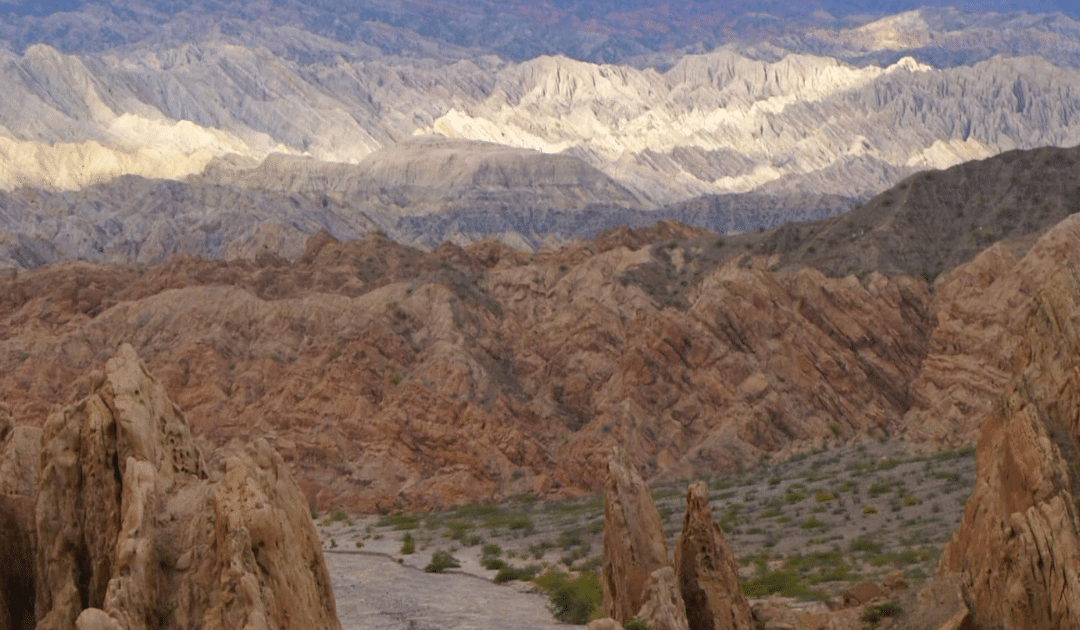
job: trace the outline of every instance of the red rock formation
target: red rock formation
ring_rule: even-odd
[[[1080,275],[1077,271],[1075,250],[1053,262],[1048,280],[1034,288],[1037,292],[1022,341],[1015,353],[1017,368],[994,411],[982,422],[977,449],[977,485],[967,504],[963,522],[941,556],[940,572],[961,572],[967,580],[974,627],[1007,627],[1020,629],[1080,627],[1080,523],[1077,512],[1077,492],[1080,488],[1080,313]],[[1055,229],[1057,236],[1074,233],[1079,222],[1074,218]]]
[[[649,489],[630,465],[621,450],[616,448],[609,460],[604,496],[604,523],[602,561],[602,580],[604,613],[621,623],[636,616],[645,602],[645,587],[653,571],[669,566],[661,518],[653,502]]]
[[[607,448],[618,442],[646,462],[645,475],[674,477],[756,462],[763,453],[788,453],[894,429],[908,408],[908,389],[926,352],[928,294],[921,282],[906,278],[828,279],[813,271],[777,274],[732,264],[692,279],[688,264],[712,245],[685,244],[632,251],[620,245],[600,254],[583,242],[527,259],[500,246],[444,247],[427,254],[376,236],[346,244],[321,236],[292,264],[266,255],[255,261],[203,261],[184,256],[145,270],[69,263],[0,279],[0,395],[23,421],[40,424],[54,401],[80,399],[94,390],[85,372],[129,340],[192,419],[192,431],[207,446],[254,434],[264,436],[280,451],[318,509],[343,506],[361,510],[432,507],[526,493],[554,496],[600,490]],[[689,308],[664,307],[648,291],[677,289]]]
[[[675,569],[682,598],[685,603],[686,615],[690,630],[748,630],[753,627],[750,607],[740,588],[737,563],[721,531],[714,521],[709,505],[707,487],[704,482],[697,482],[688,487],[682,530],[675,548]]]

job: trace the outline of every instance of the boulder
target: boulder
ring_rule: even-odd
[[[691,630],[739,630],[752,628],[753,624],[750,607],[740,588],[737,564],[723,533],[713,520],[708,498],[707,485],[703,482],[697,482],[688,486],[683,528],[675,549],[675,566],[680,592],[685,603],[687,621]]]
[[[148,627],[268,629],[294,627],[301,622],[319,628],[339,628],[329,578],[305,498],[278,455],[264,439],[221,455],[221,469],[208,469],[183,416],[129,345],[124,345],[107,364],[102,382],[90,396],[49,416],[43,434],[41,491],[36,501],[38,601],[39,630],[78,628],[82,630],[134,630]]]
[[[661,519],[648,488],[640,476],[628,463],[622,449],[615,447],[608,461],[604,498],[604,516],[602,580],[604,611],[606,615],[621,623],[635,616],[644,603],[644,588],[654,570],[668,566],[668,558]]]
[[[877,583],[870,581],[863,581],[851,586],[844,591],[842,595],[842,600],[845,607],[860,606],[884,596],[886,592]]]
[[[653,630],[689,630],[686,614],[685,606],[674,571],[671,566],[665,566],[653,572],[646,583],[643,593],[644,604],[635,616],[646,623]]]
[[[977,445],[977,481],[959,528],[943,551],[938,572],[963,574],[973,627],[1006,627],[1018,630],[1080,627],[1080,538],[1076,499],[1080,481],[1080,331],[1080,283],[1073,265],[1058,265],[1058,272],[1041,286],[1016,354],[1016,370],[994,410],[983,421]]]
[[[903,571],[899,569],[895,569],[884,576],[882,581],[882,585],[886,591],[895,592],[906,590],[908,586],[904,576]]]

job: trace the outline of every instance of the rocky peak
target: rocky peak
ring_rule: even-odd
[[[604,600],[604,610],[607,616],[621,622],[635,617],[645,602],[644,593],[646,584],[653,572],[669,565],[661,519],[653,501],[648,487],[629,462],[623,450],[615,446],[608,461],[604,498],[604,517],[602,581]]]
[[[687,488],[686,510],[682,529],[675,551],[675,568],[690,630],[747,630],[753,627],[750,607],[739,586],[738,571],[734,556],[720,529],[713,520],[705,482],[698,481]]]
[[[184,417],[130,346],[124,343],[95,380],[94,392],[76,404],[54,411],[46,422],[42,443],[42,479],[36,502],[36,612],[39,629],[136,630],[150,623],[158,626],[265,629],[291,626],[294,619],[303,619],[320,628],[339,628],[327,572],[305,498],[274,449],[261,438],[248,447],[219,453],[221,469],[207,470]]]

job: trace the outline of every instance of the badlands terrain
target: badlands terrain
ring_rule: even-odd
[[[611,629],[1080,628],[1080,446],[1077,319],[1080,300],[1080,147],[1080,21],[1052,6],[1000,4],[1000,12],[848,2],[749,3],[441,3],[299,0],[240,3],[152,0],[48,4],[0,0],[0,94],[0,164],[0,629],[317,628],[551,627],[563,621]]]

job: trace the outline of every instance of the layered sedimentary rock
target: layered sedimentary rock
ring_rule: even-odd
[[[604,613],[620,623],[637,616],[646,600],[646,585],[652,583],[652,595],[659,598],[652,606],[666,610],[666,590],[650,579],[654,571],[668,567],[668,557],[662,523],[648,487],[632,467],[621,449],[615,448],[609,460],[604,495],[604,523],[601,578],[604,598]]]
[[[324,629],[338,627],[329,579],[305,499],[280,458],[264,440],[255,440],[251,447],[222,454],[219,468],[207,468],[182,414],[130,346],[125,344],[106,365],[104,374],[91,377],[94,392],[76,404],[53,413],[46,424],[42,446],[42,479],[36,507],[38,629],[131,630],[152,624],[183,628],[288,627],[302,620]]]
[[[1075,247],[1053,263],[1043,281],[1036,287],[1021,343],[1015,353],[1015,371],[998,403],[982,423],[977,448],[977,485],[967,504],[963,522],[941,556],[940,571],[963,573],[975,627],[1060,628],[1080,626],[1080,522],[1076,508],[1080,483],[1080,341],[1080,276],[1077,272]],[[1076,219],[1071,219],[1058,229],[1076,229]]]
[[[734,556],[718,525],[714,522],[708,500],[707,485],[703,482],[695,482],[688,487],[682,530],[675,547],[675,570],[690,630],[747,630],[753,627],[750,607],[739,586],[738,571]]]
[[[464,249],[447,244],[428,254],[376,236],[344,244],[318,235],[294,263],[265,253],[252,260],[225,262],[182,257],[148,268],[73,263],[0,276],[0,394],[23,421],[40,424],[56,400],[75,400],[94,391],[86,370],[109,357],[119,343],[131,341],[191,419],[192,432],[217,445],[256,432],[275,444],[318,509],[424,508],[530,492],[550,496],[601,490],[607,449],[618,442],[642,459],[644,476],[675,478],[758,461],[763,453],[781,454],[891,432],[909,408],[908,392],[927,350],[929,292],[922,281],[904,277],[827,278],[813,269],[781,274],[733,262],[696,272],[690,262],[716,255],[716,242],[675,227],[655,232],[661,246],[645,247],[634,233],[603,238],[603,253],[584,242],[530,257],[492,242]]]

